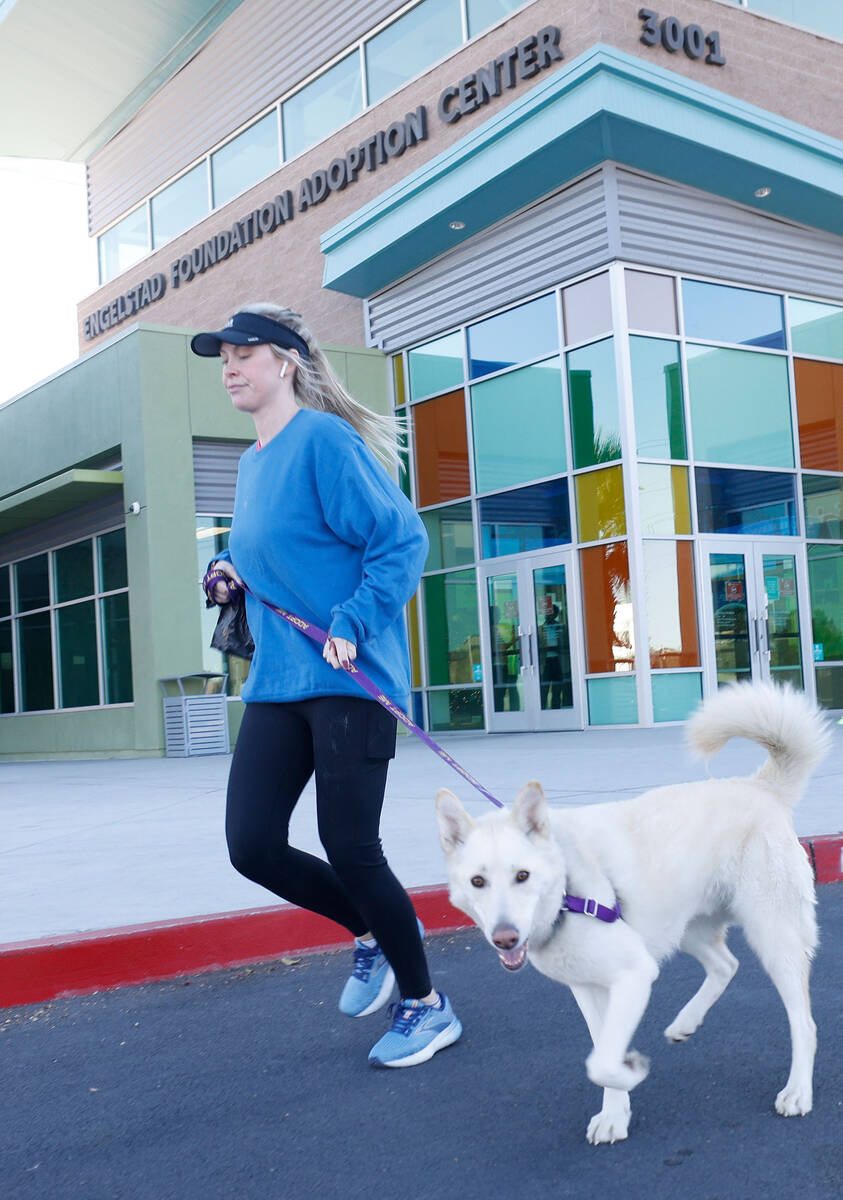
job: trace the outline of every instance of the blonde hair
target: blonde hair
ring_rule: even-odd
[[[353,398],[339,379],[310,331],[305,325],[300,315],[282,306],[266,302],[247,305],[239,310],[267,317],[292,329],[307,345],[310,357],[296,356],[286,349],[271,343],[270,348],[280,359],[291,362],[296,368],[294,379],[295,398],[300,407],[334,414],[347,420],[386,465],[400,472],[406,470],[403,456],[399,446],[399,437],[404,431],[403,423],[393,416],[375,413]]]

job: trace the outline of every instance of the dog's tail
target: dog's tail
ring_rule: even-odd
[[[788,685],[758,684],[737,684],[722,689],[691,716],[687,726],[687,736],[693,750],[703,757],[710,757],[733,737],[744,737],[768,749],[769,757],[756,776],[771,784],[789,806],[795,805],[812,770],[830,750],[831,730],[825,717],[805,696]]]

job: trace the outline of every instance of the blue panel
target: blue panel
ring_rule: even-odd
[[[695,471],[699,528],[701,533],[761,534],[794,536],[798,534],[795,494],[795,476],[791,474],[719,468],[697,467]]]
[[[683,721],[699,706],[702,696],[702,675],[697,672],[654,673],[651,678],[654,715],[654,722]]]
[[[589,718],[589,725],[638,724],[636,677],[630,674],[619,674],[614,676],[587,680],[587,687]]]
[[[783,301],[782,296],[746,289],[683,279],[682,286],[685,332],[688,337],[776,349],[785,349]]]
[[[550,546],[570,543],[571,535],[568,481],[563,478],[482,498],[479,502],[483,557],[488,558],[534,550]]]
[[[472,379],[518,364],[556,353],[559,347],[555,296],[548,295],[475,324],[468,328],[469,372]]]

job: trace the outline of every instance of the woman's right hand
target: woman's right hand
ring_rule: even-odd
[[[244,586],[243,581],[230,562],[224,559],[215,561],[210,568],[218,570],[233,580],[236,584],[242,588]],[[215,602],[219,605],[225,605],[230,601],[231,597],[225,584],[221,581],[217,581],[214,586],[212,597]]]

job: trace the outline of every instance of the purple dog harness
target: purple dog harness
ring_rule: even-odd
[[[503,804],[488,791],[460,764],[442,748],[386,695],[354,663],[350,662],[342,666],[365,691],[496,807],[503,808]],[[566,894],[563,901],[563,910],[590,916],[609,924],[622,917],[618,902],[610,909],[591,898],[582,898]],[[323,630],[304,619],[258,597],[244,583],[243,590],[319,645],[324,647],[330,636]],[[203,580],[203,587],[209,598],[217,582],[222,582],[227,589],[230,601],[240,589],[239,585],[218,568],[208,571]]]

